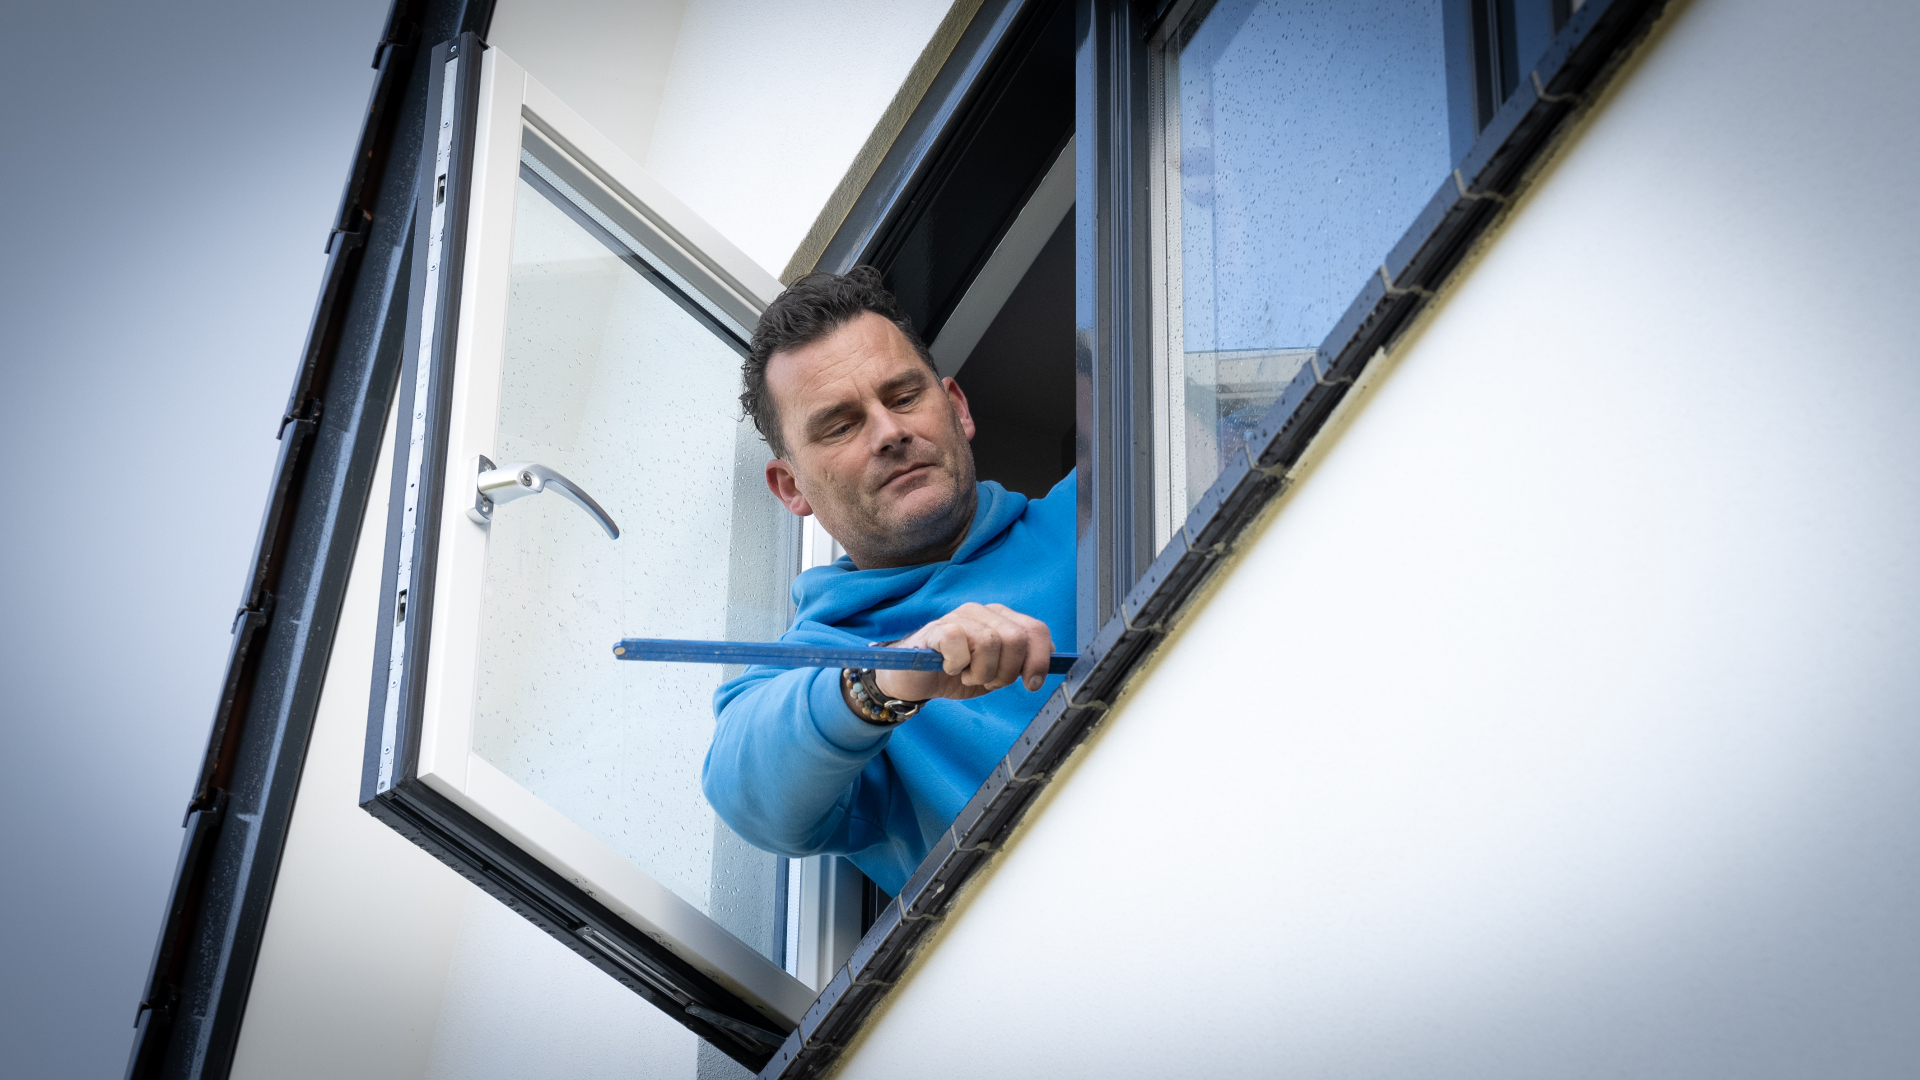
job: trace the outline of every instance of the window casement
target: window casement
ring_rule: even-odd
[[[782,288],[501,51],[467,34],[432,56],[382,596],[361,795],[366,808],[745,1066],[763,1066],[892,901],[841,857],[783,859],[751,848],[718,821],[699,788],[715,686],[737,668],[617,663],[611,649],[623,637],[774,639],[788,626],[792,577],[842,553],[814,521],[793,518],[764,491],[765,446],[738,407],[740,363],[757,316]],[[968,379],[990,477],[1037,495],[1073,468],[1071,5],[1001,1],[980,6],[872,190],[888,189],[883,215],[854,214],[818,253],[821,268],[878,265],[926,337],[941,371]]]
[[[757,435],[738,411],[738,373],[753,323],[780,286],[503,53],[468,33],[434,53],[413,255],[413,296],[401,386],[381,616],[362,790],[363,805],[743,1064],[757,1067],[797,1024],[818,989],[790,972],[790,866],[734,837],[707,806],[698,777],[712,727],[711,692],[728,671],[703,665],[620,665],[610,651],[621,636],[769,638],[783,631],[803,544],[799,524],[765,494]]]

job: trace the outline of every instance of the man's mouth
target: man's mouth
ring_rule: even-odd
[[[934,468],[933,463],[918,463],[903,468],[890,475],[880,486],[880,490],[886,490],[900,481],[916,477]]]

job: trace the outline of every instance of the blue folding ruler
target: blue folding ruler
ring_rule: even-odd
[[[614,655],[621,660],[762,665],[792,668],[821,667],[935,671],[944,669],[940,652],[921,648],[808,646],[799,644],[667,639],[631,638],[619,641],[613,648]],[[1065,674],[1080,657],[1077,653],[1053,653],[1048,670],[1050,674]]]

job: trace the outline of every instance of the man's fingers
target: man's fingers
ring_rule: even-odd
[[[962,678],[964,684],[994,688],[1000,683],[1000,671],[1005,648],[1004,634],[994,618],[983,609],[969,612],[964,625],[969,636],[972,660]]]
[[[1039,691],[1048,673],[1052,652],[1050,634],[1042,623],[1037,633],[1029,627],[1027,636],[1028,644],[1022,673],[1025,687],[1030,691]]]
[[[959,679],[962,686],[992,689],[1009,682],[1016,675],[1002,671],[1007,665],[1007,642],[1013,635],[1003,618],[981,605],[969,602],[928,627],[939,631],[929,639],[940,641],[946,674]]]
[[[1002,616],[1007,628],[1006,633],[1009,643],[1005,649],[1002,673],[1002,685],[1009,685],[1022,680],[1024,675],[1032,670],[1036,661],[1035,641],[1024,617],[1007,610]],[[1043,656],[1039,661],[1042,671],[1045,667],[1046,661]]]
[[[1047,675],[1053,649],[1050,631],[1044,622],[995,603],[988,606],[1006,620],[1020,636],[1023,647],[1018,651],[1021,661],[1015,670],[1007,676],[1008,683],[1018,676],[1030,692],[1040,690]]]
[[[1029,691],[1038,691],[1046,679],[1053,646],[1050,632],[1045,623],[1001,605],[968,603],[927,625],[897,644],[930,648],[941,653],[943,674],[960,684],[940,696],[970,697],[1021,681]]]
[[[996,689],[1010,684],[1019,678],[1030,661],[1031,639],[1022,623],[1024,618],[998,604],[982,608],[977,617],[983,636],[990,636],[995,646],[990,664],[982,664],[982,684]]]
[[[950,622],[932,624],[926,645],[942,653],[944,673],[950,676],[960,675],[967,670],[973,660],[970,637],[963,626]]]

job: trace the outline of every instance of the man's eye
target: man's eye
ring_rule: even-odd
[[[920,395],[916,392],[907,394],[895,399],[894,408],[899,409],[909,408],[919,399]]]

